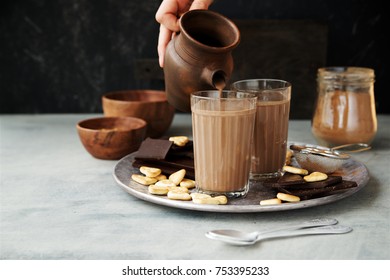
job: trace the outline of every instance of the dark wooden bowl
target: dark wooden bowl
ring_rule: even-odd
[[[102,103],[104,116],[109,117],[135,117],[143,119],[148,123],[146,137],[158,138],[164,135],[171,125],[174,116],[175,110],[168,102],[165,92],[156,90],[124,90],[122,91],[116,91],[107,93],[102,96]]]
[[[146,134],[147,124],[144,120],[132,117],[100,117],[98,118],[93,118],[80,121],[76,126],[80,140],[87,151],[93,156],[100,159],[105,159],[112,160],[119,159],[137,150],[144,139]]]

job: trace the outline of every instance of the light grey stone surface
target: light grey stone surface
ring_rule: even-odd
[[[289,211],[257,213],[209,213],[164,207],[140,200],[123,191],[113,180],[112,172],[117,161],[108,161],[95,159],[85,151],[79,140],[75,126],[78,121],[97,115],[0,115],[0,259],[185,259],[248,259],[287,260],[291,259],[320,260],[390,259],[390,116],[378,116],[379,129],[372,150],[352,155],[355,159],[365,164],[370,171],[370,181],[364,188],[352,196],[333,203],[316,207]],[[233,247],[206,238],[203,233],[216,228],[231,228],[251,231],[275,227],[318,217],[332,217],[353,228],[353,232],[344,235],[312,236],[268,240],[251,247]],[[289,140],[316,144],[310,132],[310,120],[294,120],[290,122]],[[191,135],[191,117],[186,114],[177,114],[167,135]]]

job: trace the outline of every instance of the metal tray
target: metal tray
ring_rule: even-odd
[[[135,159],[135,152],[120,159],[114,168],[113,177],[120,187],[130,194],[140,199],[156,204],[177,208],[200,211],[215,212],[238,213],[263,212],[282,211],[312,207],[331,203],[350,196],[364,187],[369,180],[369,172],[365,165],[350,158],[333,174],[341,176],[346,180],[356,181],[357,187],[335,194],[318,198],[291,203],[284,203],[277,205],[272,205],[262,206],[259,204],[260,200],[269,198],[274,192],[264,187],[258,182],[251,182],[249,191],[246,197],[235,199],[229,199],[228,204],[224,205],[210,205],[196,204],[191,201],[181,201],[168,199],[166,196],[153,195],[149,193],[147,187],[137,183],[131,179],[131,175],[135,173],[139,173],[138,169],[131,165]]]

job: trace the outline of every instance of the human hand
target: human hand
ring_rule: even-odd
[[[189,10],[200,9],[207,9],[211,4],[214,0],[163,0],[159,8],[156,13],[155,18],[160,24],[160,29],[157,48],[159,57],[159,61],[160,67],[163,67],[164,61],[164,56],[166,47],[175,34],[179,29],[178,18],[184,13]]]

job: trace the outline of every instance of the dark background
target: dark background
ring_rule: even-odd
[[[101,113],[101,94],[115,90],[145,88],[164,89],[163,71],[159,68],[156,50],[159,26],[154,17],[161,1],[153,0],[134,1],[130,0],[43,0],[11,1],[2,1],[0,12],[0,113]],[[375,91],[377,114],[389,114],[390,110],[385,101],[385,79],[389,76],[388,55],[385,51],[385,9],[381,1],[345,0],[215,0],[210,9],[218,12],[235,21],[241,32],[241,43],[233,53],[235,67],[231,81],[248,78],[278,78],[290,81],[293,86],[291,116],[299,119],[310,118],[316,94],[316,69],[323,66],[357,66],[374,68],[376,74]]]

